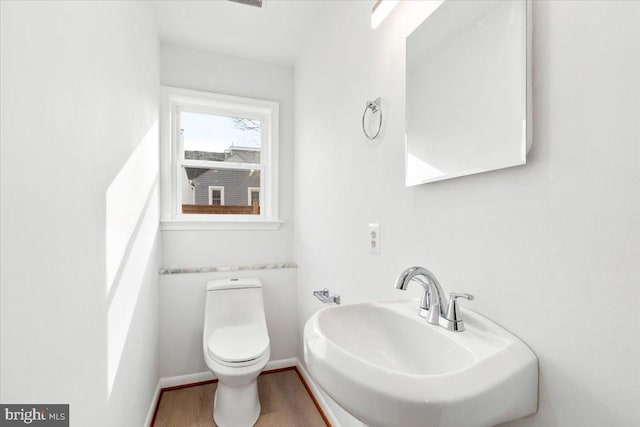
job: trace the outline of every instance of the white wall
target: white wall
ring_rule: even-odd
[[[292,219],[293,203],[293,70],[288,67],[202,52],[168,45],[161,45],[161,85],[276,101],[280,103],[279,180],[279,214],[284,223],[277,231],[162,231],[162,263],[165,268],[226,266],[243,266],[257,264],[288,262],[292,261],[293,229]],[[161,347],[161,377],[194,373],[208,370],[202,357],[202,335],[205,283],[213,278],[258,276],[264,283],[265,308],[271,340],[272,360],[294,357],[296,352],[295,268],[277,272],[272,270],[258,270],[248,273],[163,275],[160,279]]]
[[[369,27],[371,2],[329,2],[325,15],[295,68],[296,129],[294,212],[296,220],[294,251],[298,269],[299,335],[306,319],[321,306],[310,296],[312,290],[326,287],[342,295],[343,303],[418,296],[419,288],[404,294],[392,287],[397,274],[410,265],[422,265],[435,272],[446,290],[475,293],[476,300],[468,304],[522,338],[536,352],[540,362],[540,412],[511,426],[574,426],[639,425],[640,331],[640,261],[640,58],[637,53],[640,36],[640,2],[535,2],[534,7],[534,143],[525,166],[410,188],[404,188],[404,39],[418,23],[428,2],[402,2],[377,31]],[[360,131],[360,119],[365,101],[380,96],[385,119],[383,131],[377,141],[369,144]],[[381,222],[381,255],[369,255],[367,223]],[[343,425],[359,425],[343,413],[338,413]]]
[[[156,30],[149,4],[139,2],[1,2],[1,257],[0,400],[4,403],[70,403],[71,426],[142,426],[158,380],[157,273],[160,263],[158,223],[158,113],[159,51]]]

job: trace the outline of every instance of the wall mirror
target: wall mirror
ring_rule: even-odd
[[[406,42],[406,185],[410,186],[525,164],[527,152],[531,144],[530,47],[531,43],[530,2],[523,0],[471,1],[449,0],[444,2],[409,35]]]

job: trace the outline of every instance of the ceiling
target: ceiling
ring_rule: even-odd
[[[321,0],[264,0],[262,8],[249,6],[224,0],[211,0],[207,1],[153,1],[161,42],[222,54],[242,57],[265,62],[270,62],[290,66],[294,64],[306,38],[306,34],[314,27],[325,2]]]

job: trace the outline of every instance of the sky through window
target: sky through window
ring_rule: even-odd
[[[238,120],[229,117],[206,114],[186,112],[182,112],[180,116],[181,128],[183,132],[184,151],[193,151],[223,152],[233,146],[260,148],[261,144],[261,138],[260,129],[251,130],[238,125]]]

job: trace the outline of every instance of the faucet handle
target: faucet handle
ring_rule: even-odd
[[[451,292],[449,295],[451,299],[463,298],[471,301],[474,300],[474,296],[470,294],[466,293],[463,293]]]
[[[445,319],[446,326],[448,330],[457,332],[464,331],[464,324],[462,319],[460,310],[457,303],[457,298],[463,298],[471,301],[471,300],[475,299],[473,295],[465,293],[459,293],[453,292],[449,294],[450,298]]]

